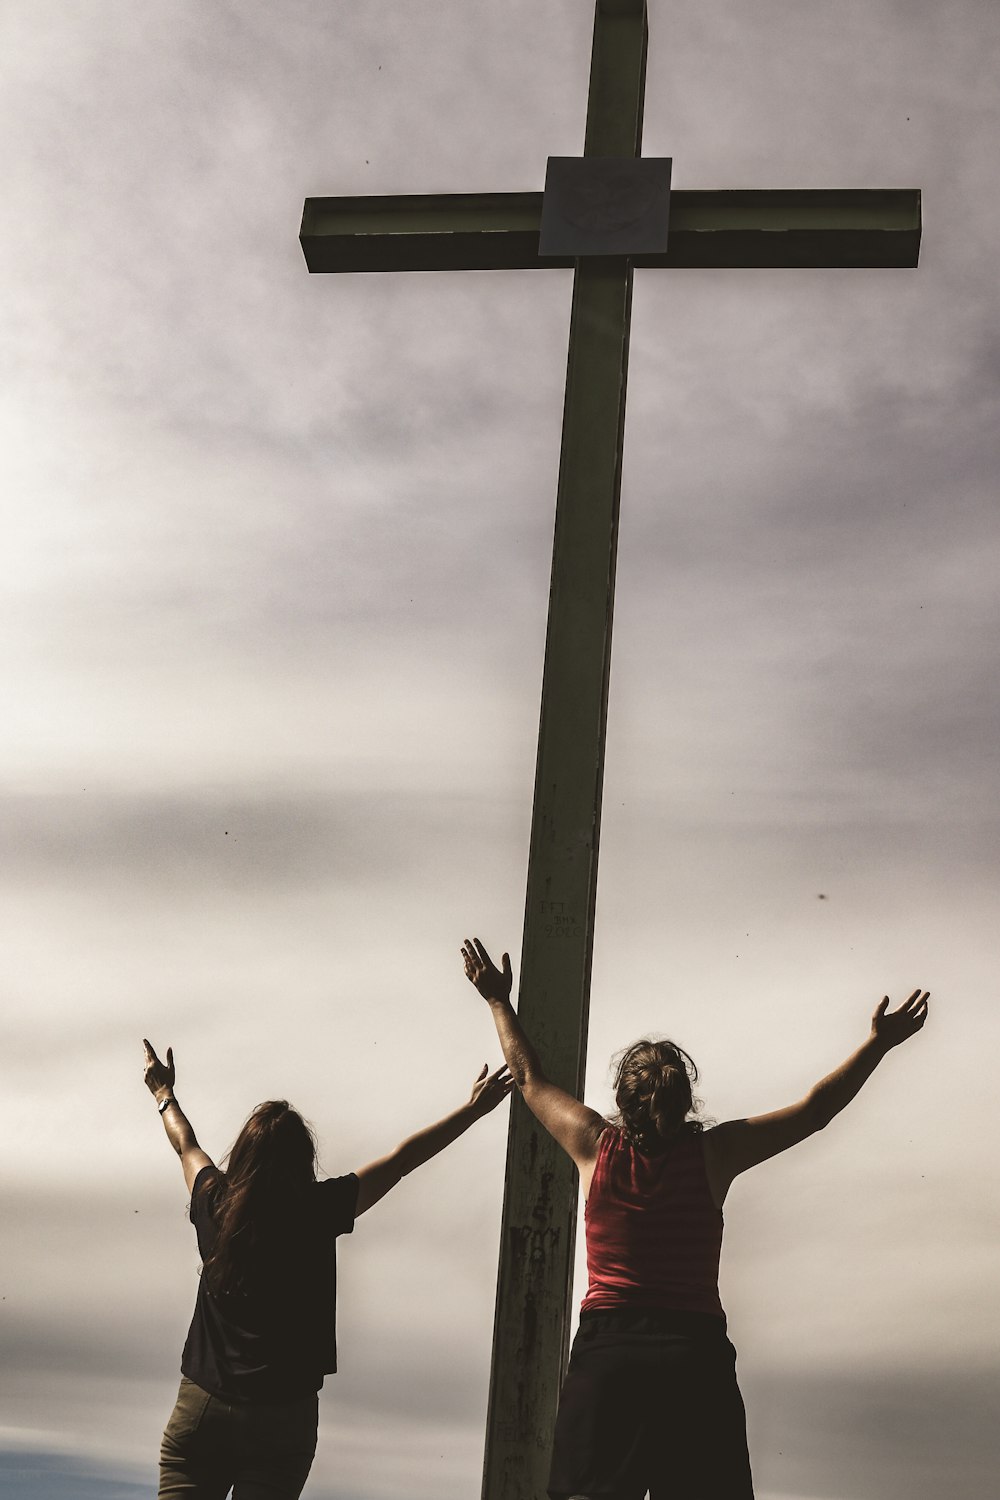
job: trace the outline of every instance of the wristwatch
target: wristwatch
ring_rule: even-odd
[[[159,1115],[163,1114],[168,1106],[177,1102],[173,1095],[169,1095],[159,1102],[157,1107]]]

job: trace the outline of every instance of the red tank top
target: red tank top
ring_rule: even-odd
[[[725,1317],[717,1288],[724,1217],[711,1198],[705,1168],[701,1134],[686,1135],[659,1157],[641,1154],[617,1127],[609,1127],[602,1135],[585,1214],[589,1286],[580,1310],[631,1306],[707,1313]]]

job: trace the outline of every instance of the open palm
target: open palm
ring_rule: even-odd
[[[512,986],[512,972],[509,954],[502,954],[502,970],[498,969],[479,939],[471,940],[466,939],[461,950],[464,962],[466,976],[484,998],[489,1001],[495,1000],[504,1001],[509,1000]]]
[[[888,1011],[889,997],[884,997],[877,1007],[872,1018],[872,1032],[887,1049],[897,1046],[914,1035],[922,1028],[928,1013],[929,993],[917,989],[894,1011]]]

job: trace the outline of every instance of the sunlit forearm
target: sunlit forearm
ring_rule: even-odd
[[[163,1089],[156,1094],[158,1106],[167,1097],[171,1101],[161,1113],[161,1117],[167,1138],[177,1155],[182,1157],[186,1151],[197,1148],[198,1144],[193,1128],[174,1097],[172,1089]]]
[[[537,1053],[523,1030],[520,1021],[509,1000],[490,1000],[489,1004],[505,1060],[517,1086],[521,1090],[534,1079],[543,1079],[544,1075]]]
[[[405,1176],[438,1154],[469,1129],[479,1116],[470,1104],[462,1106],[444,1118],[416,1133],[401,1143],[394,1154],[400,1169],[400,1176]]]
[[[808,1095],[810,1107],[815,1113],[818,1128],[825,1126],[853,1100],[885,1055],[887,1048],[875,1036],[871,1036],[850,1058],[816,1085]]]

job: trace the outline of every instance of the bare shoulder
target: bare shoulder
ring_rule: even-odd
[[[807,1098],[789,1107],[758,1116],[728,1120],[705,1132],[703,1136],[706,1171],[714,1202],[721,1208],[732,1181],[743,1172],[799,1143],[822,1126],[813,1103]]]
[[[612,1127],[608,1119],[590,1106],[584,1105],[583,1108],[586,1112],[586,1117],[582,1124],[588,1148],[596,1159],[600,1147],[601,1139]]]
[[[603,1142],[609,1139],[615,1128],[607,1118],[591,1111],[594,1118],[591,1123],[592,1134],[592,1150],[585,1161],[577,1163],[581,1189],[585,1202],[589,1197],[593,1179]]]
[[[573,1160],[581,1174],[592,1169],[597,1157],[599,1140],[608,1123],[603,1116],[549,1080],[535,1077],[527,1079],[522,1089],[524,1100],[541,1124]]]
[[[210,1157],[196,1143],[183,1152],[181,1158],[181,1164],[187,1190],[190,1197],[193,1193],[196,1180],[202,1171],[206,1168],[217,1170],[216,1165]]]

